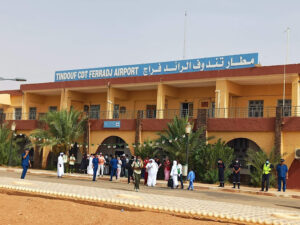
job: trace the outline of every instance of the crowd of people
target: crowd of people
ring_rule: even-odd
[[[144,160],[139,156],[129,156],[124,154],[119,156],[107,155],[103,156],[101,152],[96,154],[86,155],[82,158],[79,171],[93,176],[93,181],[95,181],[98,176],[110,175],[110,181],[112,181],[114,176],[117,181],[121,177],[127,177],[128,181],[128,185],[132,180],[134,183],[134,190],[139,192],[140,179],[144,178],[144,185],[155,187],[157,178],[162,172],[164,180],[167,181],[168,187],[173,188],[179,188],[179,183],[182,190],[184,189],[183,174],[183,167],[179,160],[174,160],[172,164],[168,157],[165,157],[162,164],[158,157],[154,157],[154,159],[149,159],[147,156]],[[68,163],[70,173],[74,173],[76,159],[73,153],[69,158],[64,154],[60,152],[57,163],[57,175],[59,179],[64,175],[67,164]],[[281,159],[281,163],[276,166],[276,171],[278,182],[278,191],[281,191],[281,187],[285,193],[286,187],[286,179],[288,179],[288,168],[284,163],[284,159]],[[268,191],[269,185],[269,180],[271,172],[274,167],[267,159],[262,168],[262,186],[261,191]],[[241,164],[237,158],[230,166],[232,173],[233,188],[237,188],[240,189],[240,180]],[[219,159],[217,163],[220,187],[224,187],[225,181],[225,171],[226,167],[222,159]],[[30,166],[29,154],[29,150],[26,150],[22,155],[22,163],[23,171],[21,176],[21,180],[25,178],[27,170]],[[193,184],[195,180],[196,176],[194,171],[191,168],[187,175],[187,179],[189,182],[188,190],[193,190],[194,188]]]

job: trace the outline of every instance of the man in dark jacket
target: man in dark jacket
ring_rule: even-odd
[[[112,177],[115,176],[116,176],[116,180],[117,178],[117,172],[116,174],[118,163],[118,159],[117,161],[116,156],[113,156],[110,162],[111,172],[110,182],[111,180],[112,182]]]
[[[219,180],[220,184],[219,187],[224,187],[224,182],[225,178],[224,180],[225,165],[223,161],[221,160],[223,159],[219,159],[218,162],[218,170]]]
[[[130,179],[134,180],[133,179],[133,171],[132,166],[131,166],[134,160],[134,156],[133,155],[127,164],[126,167],[128,171],[128,185],[130,183]]]

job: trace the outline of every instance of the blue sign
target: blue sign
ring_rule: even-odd
[[[78,80],[101,79],[114,78],[127,77],[142,76],[172,74],[192,72],[205,71],[217,70],[234,69],[253,67],[258,63],[258,53],[251,53],[247,54],[216,57],[194,59],[175,61],[163,62],[146,64],[142,64],[119,66],[97,68],[72,70],[60,71],[55,71],[55,81],[71,81]]]
[[[104,128],[120,128],[120,123],[121,125],[120,121],[104,121]]]

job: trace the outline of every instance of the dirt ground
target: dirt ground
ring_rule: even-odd
[[[97,206],[93,206],[81,203],[64,200],[49,199],[41,197],[25,196],[14,195],[5,193],[0,193],[0,225],[28,225],[53,225],[74,225],[78,224],[83,225],[117,225],[121,224],[136,225],[183,225],[212,225],[225,224],[214,221],[200,221],[202,220],[184,218],[167,214],[161,213],[142,211],[133,211],[114,209]]]

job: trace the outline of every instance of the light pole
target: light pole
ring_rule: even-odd
[[[3,81],[7,80],[12,81],[24,82],[28,81],[24,78],[6,78],[0,77],[0,81]]]
[[[10,147],[9,156],[8,164],[10,167],[11,163],[11,158],[12,144],[14,133],[16,128],[16,124],[14,121],[11,125],[11,131],[12,131],[10,143]]]
[[[183,176],[187,176],[188,172],[188,166],[189,150],[189,134],[190,134],[192,129],[192,125],[188,122],[186,125],[185,129],[186,137],[186,165],[184,165],[183,172]]]

